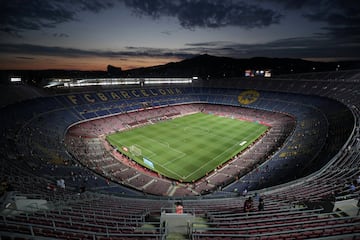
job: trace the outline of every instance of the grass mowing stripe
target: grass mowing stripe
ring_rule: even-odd
[[[220,165],[224,163],[239,152],[244,149],[266,131],[267,127],[257,123],[249,122],[202,113],[193,114],[167,121],[132,129],[107,136],[107,140],[120,151],[147,168],[148,164],[144,162],[143,158],[147,158],[154,166],[152,170],[170,178],[186,182],[190,182],[200,178]],[[133,145],[138,146],[141,150],[142,156],[136,156],[123,150],[123,145],[128,148]]]

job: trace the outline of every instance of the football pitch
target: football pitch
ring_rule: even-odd
[[[255,122],[251,122],[202,113],[196,113],[181,117],[116,133],[107,136],[107,140],[122,153],[128,156],[139,164],[160,174],[169,178],[184,182],[190,182],[198,180],[240,152],[257,139],[267,130],[267,126]]]

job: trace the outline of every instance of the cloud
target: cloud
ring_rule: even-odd
[[[265,0],[267,2],[271,2],[275,5],[282,7],[288,10],[296,10],[301,11],[302,15],[306,18],[311,21],[322,22],[326,23],[330,26],[360,26],[360,5],[358,0],[304,0],[300,1],[286,0]],[[264,0],[258,0],[259,3],[265,2]]]
[[[332,0],[334,1],[326,0],[323,4],[313,7],[310,9],[306,9],[304,16],[311,21],[324,22],[330,27],[326,28],[331,32],[336,34],[339,29],[341,33],[345,33],[344,29],[349,29],[350,32],[354,33],[359,34],[360,24],[360,6],[359,1],[355,0],[348,0],[344,1],[342,0]],[[357,31],[353,30],[357,27]]]
[[[27,57],[20,56],[16,57],[18,59],[29,60],[33,60],[36,58],[31,57]]]
[[[318,35],[314,37],[303,37],[287,38],[260,44],[242,44],[234,42],[221,41],[203,42],[188,43],[182,48],[173,49],[161,48],[136,47],[128,46],[119,51],[84,50],[84,49],[45,46],[26,44],[14,44],[6,43],[0,44],[0,54],[8,55],[27,56],[35,57],[38,56],[53,57],[76,58],[89,58],[98,57],[111,59],[150,58],[172,58],[183,59],[190,58],[197,55],[206,53],[211,55],[232,57],[239,58],[246,58],[262,56],[264,57],[319,58],[359,58],[360,46],[360,42],[344,42],[340,44],[337,40],[323,35]]]
[[[11,1],[7,0],[0,0],[0,11],[1,19],[0,17],[1,32],[17,36],[21,36],[22,31],[31,30],[40,30],[46,28],[53,28],[58,24],[77,20],[76,15],[82,11],[88,11],[96,13],[104,9],[112,7],[113,3],[109,0],[94,0],[90,1],[84,0],[79,0],[75,1],[69,0],[30,0],[32,1],[24,0]]]
[[[187,46],[191,47],[185,50],[190,52],[192,48],[195,48],[203,53],[221,56],[225,56],[241,58],[245,58],[263,56],[263,57],[306,58],[360,58],[359,54],[360,50],[360,43],[351,43],[339,45],[337,40],[325,36],[319,35],[315,37],[303,37],[287,38],[260,44],[245,44],[221,42],[188,43]]]
[[[134,12],[138,16],[149,16],[155,19],[163,17],[174,17],[178,19],[181,26],[188,29],[201,28],[217,28],[227,26],[235,26],[245,28],[252,28],[265,27],[270,25],[279,23],[282,15],[270,9],[260,7],[258,4],[250,4],[244,1],[202,0],[187,1],[167,0],[90,0],[45,0],[18,0],[14,1],[4,0],[0,0],[0,32],[14,36],[21,37],[24,31],[35,30],[41,30],[49,28],[54,28],[59,24],[74,21],[78,21],[78,14],[81,12],[88,12],[99,13],[100,11],[114,7],[117,2],[122,2]]]
[[[282,15],[273,10],[260,7],[258,4],[250,4],[243,1],[206,0],[183,1],[165,0],[123,0],[126,6],[132,9],[135,14],[139,16],[149,16],[156,19],[163,17],[175,17],[178,19],[181,26],[188,29],[201,28],[216,28],[228,26],[235,26],[249,29],[254,28],[265,27],[270,25],[279,23]]]
[[[168,35],[168,36],[172,35],[172,31],[162,31],[161,34]]]
[[[312,7],[320,5],[323,0],[303,0],[299,1],[289,0],[257,0],[260,4],[265,3],[269,3],[269,2],[275,5],[282,7],[286,9],[292,10],[296,10],[301,9],[305,7]]]
[[[46,46],[26,44],[22,44],[0,43],[0,54],[7,55],[15,55],[15,57],[25,59],[40,56],[45,57],[82,58],[89,58],[98,57],[111,59],[150,58],[172,58],[183,59],[188,58],[205,53],[218,56],[225,56],[239,58],[247,58],[260,56],[269,57],[313,58],[360,58],[359,54],[360,50],[360,41],[356,42],[336,39],[331,37],[327,34],[319,34],[309,37],[302,37],[286,38],[259,44],[244,44],[226,41],[215,41],[186,43],[185,47],[173,49],[163,48],[135,47],[131,46],[125,47],[119,51],[89,50],[52,46]],[[25,57],[17,57],[18,56],[27,56]]]
[[[54,32],[53,37],[62,38],[67,38],[70,36],[68,34],[62,33],[55,33]]]
[[[184,44],[187,46],[196,47],[217,47],[217,48],[222,46],[226,46],[227,44],[231,44],[231,42],[223,41],[213,41],[211,42],[202,42],[192,43],[188,43]]]
[[[134,47],[127,47],[122,51],[109,51],[91,50],[87,50],[72,48],[68,48],[52,46],[44,46],[28,44],[11,44],[7,43],[1,44],[0,42],[0,54],[23,54],[37,56],[47,56],[66,57],[70,58],[93,57],[120,58],[131,57],[166,57],[187,58],[193,56],[192,53],[180,50],[176,50],[156,48]]]
[[[360,5],[358,0],[304,0],[300,1],[288,0],[267,0],[278,6],[285,8],[283,9],[300,11],[303,17],[312,22],[317,22],[322,23],[325,25],[322,29],[326,31],[325,35],[338,41],[348,41],[359,42],[360,38]],[[264,0],[258,0],[259,3],[264,2]]]

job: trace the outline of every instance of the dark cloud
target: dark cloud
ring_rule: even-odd
[[[1,37],[1,33],[5,33],[6,35],[10,35],[18,38],[22,38],[22,37],[19,33],[19,31],[10,27],[0,27],[0,35]]]
[[[75,2],[75,5],[78,4],[80,10],[93,12],[96,13],[97,13],[105,9],[112,8],[114,5],[114,1],[112,0],[79,0],[75,1],[69,0],[69,4],[73,5]],[[61,2],[63,2],[62,0]]]
[[[288,0],[257,0],[261,3],[266,2],[270,2],[277,6],[282,7],[289,10],[297,10],[301,11],[302,15],[308,19],[312,21],[323,22],[328,24],[331,26],[360,26],[360,7],[359,0],[304,0],[300,1]]]
[[[273,10],[260,7],[256,4],[251,4],[240,1],[206,0],[183,1],[163,0],[117,0],[120,2],[124,2],[126,6],[132,9],[134,13],[140,16],[150,16],[156,19],[164,16],[169,17],[176,17],[183,27],[191,29],[198,27],[216,28],[226,26],[235,26],[249,28],[263,27],[278,23],[282,16]],[[20,37],[23,31],[32,30],[39,30],[56,27],[58,24],[73,21],[78,21],[77,16],[79,12],[87,11],[97,13],[105,9],[112,8],[117,2],[113,0],[79,0],[75,1],[71,0],[0,0],[0,32]]]
[[[53,37],[62,38],[67,38],[70,36],[68,34],[62,33],[55,33],[54,32]]]
[[[254,28],[263,27],[278,23],[282,16],[273,10],[260,7],[258,4],[250,4],[243,1],[206,0],[181,1],[167,0],[123,0],[126,6],[131,8],[136,15],[143,16],[150,16],[156,19],[162,17],[176,17],[179,21],[181,26],[185,28],[192,29],[199,27],[202,28],[217,28],[227,26],[235,26],[245,28]]]
[[[110,0],[90,0],[92,1],[82,0],[73,1],[71,0],[30,0],[0,0],[0,20],[1,32],[17,36],[20,36],[23,31],[28,30],[40,30],[44,28],[52,28],[61,23],[78,20],[76,18],[77,13],[81,11],[88,11],[96,13],[102,10],[114,6]]]
[[[180,49],[168,49],[158,48],[138,47],[126,47],[125,50],[127,51],[123,51],[115,52],[115,54],[118,54],[122,56],[129,56],[150,57],[171,57],[184,58],[188,58],[193,56],[193,54],[185,51],[183,51]]]
[[[358,0],[345,0],[347,1],[341,0],[323,1],[323,4],[315,5],[315,4],[308,8],[304,8],[304,16],[310,20],[315,21],[327,23],[330,26],[340,26],[345,27],[360,26],[360,5]]]
[[[221,46],[224,46],[228,44],[232,44],[231,43],[224,41],[214,41],[212,42],[204,42],[192,43],[188,43],[184,44],[187,46],[196,47],[217,47],[217,48]]]
[[[269,2],[288,10],[297,10],[307,19],[313,22],[323,23],[325,26],[321,29],[326,30],[326,34],[330,37],[339,41],[351,41],[355,42],[360,40],[360,4],[359,0],[304,0],[300,1],[288,0],[258,0],[258,2]]]
[[[104,57],[111,58],[134,57],[168,57],[187,58],[193,56],[193,54],[179,50],[180,51],[175,50],[154,48],[134,47],[126,47],[124,51],[108,51],[86,50],[72,48],[56,47],[42,46],[38,45],[24,44],[0,44],[0,54],[22,54],[38,56],[45,56],[68,57],[74,58],[89,57]]]
[[[300,9],[306,7],[311,7],[315,6],[320,5],[323,0],[257,0],[260,4],[267,3],[271,3],[284,8],[293,10]]]
[[[24,57],[20,56],[15,58],[17,58],[18,59],[29,60],[33,60],[36,58],[28,57]]]
[[[319,35],[315,37],[303,37],[282,39],[261,44],[243,44],[220,41],[216,42],[209,42],[187,43],[185,48],[174,49],[135,47],[127,47],[120,51],[111,51],[85,50],[73,48],[53,47],[25,44],[0,44],[0,54],[9,54],[33,56],[67,57],[68,58],[99,57],[125,59],[132,57],[142,58],[147,57],[176,58],[183,59],[188,58],[205,53],[218,56],[224,56],[240,58],[246,58],[262,56],[265,57],[316,58],[359,58],[360,47],[360,43],[350,43],[338,44],[337,41],[326,36]]]
[[[360,43],[352,43],[339,45],[337,41],[326,36],[319,35],[315,37],[309,37],[287,38],[261,44],[243,44],[219,42],[190,43],[186,45],[191,47],[185,50],[189,52],[193,49],[197,49],[201,53],[206,53],[221,56],[225,56],[241,58],[245,58],[262,56],[267,57],[275,57],[308,58],[360,58],[359,54],[360,50]]]
[[[171,31],[162,31],[161,34],[168,35],[168,36],[173,34],[172,33]]]

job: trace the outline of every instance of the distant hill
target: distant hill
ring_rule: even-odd
[[[42,84],[50,78],[81,78],[126,77],[188,77],[197,76],[205,79],[209,77],[214,78],[243,77],[246,69],[257,70],[262,70],[271,69],[273,76],[284,74],[313,72],[334,71],[340,66],[338,70],[360,69],[360,61],[326,62],[313,62],[300,59],[280,58],[272,58],[258,57],[247,59],[238,59],[226,57],[218,57],[205,54],[188,59],[183,60],[179,62],[173,62],[162,65],[128,70],[123,70],[119,67],[108,65],[107,71],[88,71],[66,70],[8,70],[0,71],[1,83],[8,82],[9,76],[20,76],[29,83],[38,85]]]
[[[213,77],[235,77],[244,76],[245,70],[250,69],[254,70],[271,69],[274,75],[294,73],[329,71],[335,71],[338,65],[340,65],[340,70],[356,69],[360,69],[360,61],[332,62],[313,62],[300,59],[280,58],[270,58],[258,57],[247,59],[237,59],[225,57],[218,57],[205,54],[206,55],[200,55],[193,58],[174,63],[170,63],[153,67],[141,68],[123,71],[123,74],[127,76],[198,76],[203,78],[208,76]]]

